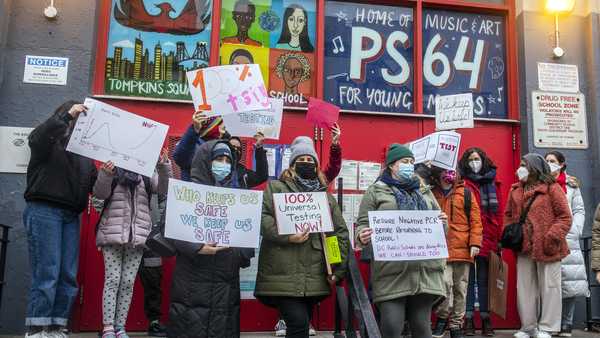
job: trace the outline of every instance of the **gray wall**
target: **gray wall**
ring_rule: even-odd
[[[537,62],[550,62],[579,65],[580,90],[586,97],[586,104],[589,146],[588,150],[570,150],[558,149],[567,156],[568,173],[579,178],[583,183],[582,192],[586,208],[586,225],[584,231],[584,236],[591,236],[591,225],[595,208],[600,198],[600,176],[592,174],[598,169],[600,151],[598,135],[600,124],[597,107],[599,96],[600,65],[598,25],[598,14],[591,14],[585,17],[574,15],[560,18],[560,45],[567,53],[560,59],[556,60],[552,58],[552,50],[554,46],[554,18],[548,14],[524,11],[517,19],[519,42],[520,99],[522,128],[521,133],[522,153],[535,152],[542,154],[552,149],[534,147],[531,105],[532,101],[531,92],[538,89]],[[576,313],[576,321],[580,326],[585,320],[585,306],[582,298]],[[594,312],[595,317],[600,317],[600,299],[597,293],[595,297],[596,308]]]
[[[30,0],[0,0],[0,79],[4,79],[0,84],[0,125],[7,126],[34,127],[47,118],[55,108],[68,99],[83,99],[90,91],[95,33],[96,0],[80,0],[76,1],[58,0],[54,2],[60,13],[55,21],[47,21],[43,15],[43,9],[50,1]],[[0,313],[0,333],[12,333],[23,332],[27,292],[30,279],[26,239],[21,216],[24,206],[23,194],[25,187],[25,175],[15,174],[0,174],[0,223],[13,226],[11,233],[7,265],[7,284],[4,289]],[[70,62],[67,86],[55,86],[28,84],[22,83],[25,55],[35,55],[68,57]],[[1,67],[3,58],[5,67]]]

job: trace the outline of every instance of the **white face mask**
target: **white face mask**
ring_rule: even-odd
[[[548,162],[548,164],[550,168],[551,173],[555,173],[561,170],[562,167],[559,164],[553,163]]]
[[[516,173],[520,181],[526,181],[529,175],[529,172],[527,168],[523,167],[519,167],[519,168]]]
[[[469,165],[473,172],[473,173],[477,174],[481,171],[482,167],[482,163],[481,160],[473,160],[469,162]]]

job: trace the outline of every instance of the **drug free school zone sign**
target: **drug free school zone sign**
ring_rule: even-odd
[[[311,233],[316,233],[329,232],[333,231],[333,226],[326,192],[307,192],[305,193],[281,193],[273,194],[275,213],[279,234],[283,235],[301,233],[307,230]]]

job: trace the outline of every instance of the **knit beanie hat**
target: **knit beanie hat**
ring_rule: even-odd
[[[402,144],[395,143],[390,145],[386,158],[386,166],[387,166],[403,158],[405,158],[409,157],[414,159],[414,155],[410,149]]]
[[[292,142],[291,147],[292,154],[291,155],[289,164],[291,167],[298,157],[308,155],[314,158],[315,162],[318,163],[318,157],[314,148],[312,139],[306,136],[299,136]]]
[[[212,151],[211,159],[213,160],[218,157],[221,156],[225,156],[229,157],[230,161],[233,157],[232,156],[231,150],[227,144],[220,142],[215,145]]]
[[[544,174],[550,174],[551,172],[550,168],[545,159],[542,155],[535,153],[529,153],[523,157],[524,159],[531,167],[536,169],[539,173]]]

